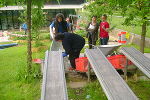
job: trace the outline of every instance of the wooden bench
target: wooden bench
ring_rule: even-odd
[[[43,78],[42,89],[41,96],[41,100],[68,100],[68,98],[66,84],[64,69],[64,67],[62,53],[61,51],[48,51],[46,52],[44,68]]]
[[[88,59],[98,79],[108,99],[109,100],[138,100],[138,99],[132,91],[128,86],[126,83],[118,73],[107,59],[103,53],[102,53],[100,49],[86,49],[86,52],[85,52]]]
[[[150,78],[150,58],[146,57],[147,56],[143,56],[145,55],[136,49],[132,47],[122,47],[120,51],[122,52],[120,53],[122,53],[130,60],[145,74]]]

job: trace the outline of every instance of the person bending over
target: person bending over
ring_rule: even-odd
[[[68,55],[69,55],[69,59],[71,64],[71,68],[70,66],[69,70],[73,70],[76,69],[75,60],[77,58],[79,58],[80,52],[84,46],[85,44],[85,39],[82,37],[76,34],[71,33],[67,32],[63,33],[60,33],[56,34],[55,39],[56,41],[61,42],[62,42],[62,45],[65,50],[65,53],[63,53],[63,57],[67,56]]]

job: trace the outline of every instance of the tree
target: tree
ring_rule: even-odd
[[[26,16],[27,14],[27,19],[26,19],[28,27],[28,38],[27,53],[27,70],[29,74],[32,72],[32,53],[31,49],[32,47],[31,43],[32,39],[31,32],[31,16],[32,12],[31,11],[32,7],[35,7],[36,6],[40,9],[43,7],[44,3],[46,0],[0,0],[0,6],[16,5],[20,4],[18,5],[27,5],[27,12]]]
[[[140,50],[143,54],[144,52],[145,41],[146,31],[147,23],[149,18],[148,18],[150,15],[150,1],[148,0],[94,0],[96,1],[89,6],[90,7],[91,5],[90,11],[95,12],[92,14],[96,14],[95,13],[99,15],[100,17],[101,12],[104,13],[114,14],[113,13],[113,11],[115,10],[119,10],[123,11],[120,13],[124,16],[126,16],[124,24],[125,25],[137,24],[141,25],[141,39]],[[135,22],[136,20],[136,24]]]
[[[141,39],[140,50],[143,54],[144,52],[145,43],[146,29],[148,20],[148,16],[150,16],[150,1],[148,0],[115,0],[115,6],[116,4],[117,6],[117,7],[121,8],[123,12],[123,14],[127,16],[125,22],[126,25],[129,25],[133,23],[131,22],[136,20],[138,23],[139,24],[141,25]],[[113,0],[110,0],[110,4],[114,6],[113,3],[114,5],[113,1],[114,2]]]
[[[32,6],[32,0],[27,0],[27,19],[28,33],[28,40],[27,53],[27,66],[28,70],[27,68],[28,73],[31,73],[32,69],[31,70],[32,66],[32,54],[31,47],[32,49],[31,40],[32,42],[31,37],[31,6],[32,8],[31,4]]]

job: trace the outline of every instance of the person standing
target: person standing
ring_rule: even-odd
[[[70,32],[66,32],[64,33],[60,33],[56,34],[55,39],[57,42],[62,42],[63,48],[65,49],[65,53],[63,53],[63,57],[67,56],[68,54],[69,56],[69,58],[71,66],[69,69],[69,70],[73,70],[76,69],[75,60],[77,58],[79,58],[80,52],[84,46],[85,44],[85,39],[82,37],[76,34],[68,33]]]
[[[28,29],[26,22],[22,24],[21,29],[23,29],[26,35],[27,33],[27,27]]]
[[[88,32],[86,37],[88,38],[89,49],[90,49],[94,46],[92,45],[96,45],[96,42],[98,38],[98,32],[99,24],[97,22],[97,16],[93,16],[92,19],[92,21],[90,22],[86,28],[87,33]]]
[[[101,20],[102,18],[102,22],[100,24],[100,44],[103,45],[107,45],[109,38],[109,33],[108,35],[109,29],[109,23],[107,21],[107,16],[105,13],[103,16],[102,14]]]
[[[69,27],[69,32],[73,33],[73,27],[71,19],[68,17],[67,16],[66,21]]]
[[[68,32],[69,28],[69,26],[66,21],[65,22],[64,15],[62,13],[58,13],[56,16],[56,20],[52,22],[52,24],[50,26],[50,34],[53,40],[54,38],[54,37],[57,33],[61,33]]]

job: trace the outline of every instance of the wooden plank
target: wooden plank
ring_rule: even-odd
[[[145,56],[143,56],[145,55],[141,53],[141,52],[136,49],[132,47],[122,47],[120,51],[130,60],[145,74],[150,78],[150,59]]]
[[[138,100],[138,99],[132,91],[125,82],[122,78],[118,73],[107,59],[103,53],[102,53],[100,49],[86,49],[86,54],[90,63],[91,64],[94,71],[104,91],[108,99],[109,100]]]
[[[49,50],[47,68],[45,65],[45,69],[43,78],[43,80],[45,76],[46,80],[45,78],[45,82],[42,83],[45,84],[45,88],[41,88],[46,90],[43,90],[44,93],[42,94],[45,95],[41,97],[44,97],[40,99],[43,100],[68,100],[68,98],[66,84],[64,69],[63,60],[61,51],[50,51]]]

